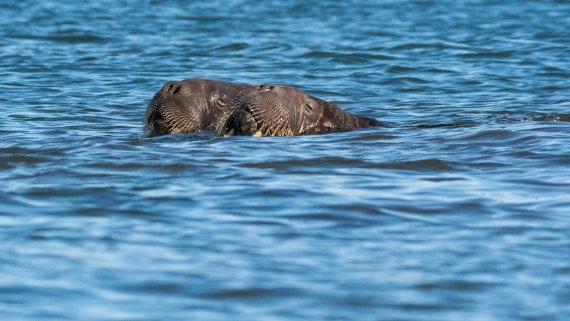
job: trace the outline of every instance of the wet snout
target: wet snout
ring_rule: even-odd
[[[259,85],[258,88],[260,92],[264,92],[272,90],[275,88],[275,85],[265,84],[261,84],[263,85]]]
[[[184,101],[182,94],[189,91],[190,86],[182,81],[169,81],[158,91],[148,105],[144,120],[145,127],[143,136],[158,136],[173,133],[185,122],[187,117],[182,111],[182,106],[179,102]]]
[[[166,83],[159,92],[163,97],[176,95],[180,93],[182,88],[187,85],[180,81],[172,81]]]

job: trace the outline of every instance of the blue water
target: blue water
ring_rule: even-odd
[[[0,320],[570,320],[570,1],[485,0],[439,1],[203,1],[119,1],[23,0],[0,4]],[[390,126],[317,136],[218,138],[211,132],[140,139],[145,105],[166,81],[197,77],[239,82],[290,84],[356,114],[376,118]]]

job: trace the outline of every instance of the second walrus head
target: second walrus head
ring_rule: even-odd
[[[285,136],[326,133],[375,126],[384,126],[380,122],[372,118],[360,117],[349,113],[334,104],[307,94],[293,87],[280,85],[257,85],[246,89],[239,93],[234,100],[231,107],[221,116],[218,125],[218,135]]]

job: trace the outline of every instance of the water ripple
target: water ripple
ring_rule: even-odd
[[[258,2],[239,1],[182,2],[107,0],[93,2],[30,0],[3,4],[0,10],[0,135],[0,267],[0,320],[228,320],[272,319],[405,320],[479,319],[484,320],[564,320],[568,310],[570,205],[568,201],[570,105],[568,97],[570,7],[566,1],[284,1]],[[355,114],[377,118],[389,126],[301,137],[217,137],[210,131],[142,139],[141,117],[148,102],[165,81],[198,77],[240,82],[289,84],[334,103]]]

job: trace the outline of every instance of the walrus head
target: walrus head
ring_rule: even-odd
[[[215,129],[216,122],[219,117],[230,104],[236,94],[245,88],[251,86],[247,84],[223,82],[196,78],[167,82],[154,96],[148,105],[143,119],[144,127],[144,137],[181,133],[188,133],[200,130],[208,130]]]
[[[373,126],[381,126],[382,124],[374,119],[357,117],[326,101],[309,95],[293,87],[278,85],[257,85],[244,90],[237,95],[228,111],[221,116],[218,125],[218,134],[223,135],[283,136],[324,133]]]

